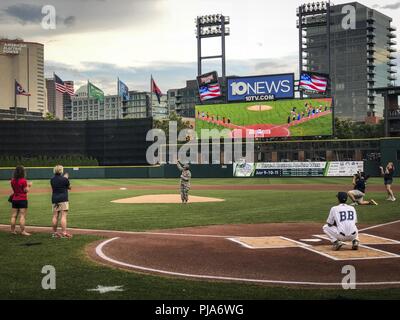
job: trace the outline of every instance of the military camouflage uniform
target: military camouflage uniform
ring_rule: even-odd
[[[189,198],[190,182],[191,177],[191,173],[189,169],[184,167],[187,165],[183,166],[178,162],[177,165],[179,170],[182,172],[180,178],[180,191],[182,202],[183,203],[187,203]]]

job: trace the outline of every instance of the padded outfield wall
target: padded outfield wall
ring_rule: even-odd
[[[64,171],[69,173],[71,179],[108,179],[129,178],[134,179],[147,178],[151,178],[155,179],[160,178],[173,178],[177,179],[181,174],[175,165],[165,165],[161,166],[142,166],[120,167],[82,167],[78,168],[66,167]],[[192,178],[231,178],[233,175],[233,165],[191,165]],[[50,179],[53,175],[53,168],[27,168],[27,178],[31,180]],[[9,180],[12,176],[14,168],[0,168],[0,180]]]
[[[57,157],[71,155],[83,155],[96,158],[101,166],[109,166],[116,165],[121,166],[146,164],[146,151],[149,145],[146,141],[146,134],[152,127],[152,118],[146,119],[137,119],[94,121],[0,121],[0,155],[4,156],[31,157],[43,156],[52,157]]]

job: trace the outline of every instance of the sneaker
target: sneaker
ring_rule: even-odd
[[[390,201],[395,202],[397,199],[394,197],[390,199]]]
[[[357,240],[353,240],[352,243],[352,250],[358,250],[359,245],[359,241]]]
[[[61,236],[61,234],[57,232],[53,233],[52,234],[52,238],[60,238]]]
[[[389,197],[385,200],[388,201],[393,201],[392,198],[393,197]]]
[[[63,233],[62,235],[61,233],[61,238],[71,239],[73,236],[72,235],[67,233]]]
[[[339,251],[344,244],[344,243],[340,241],[337,241],[333,243],[333,250],[335,251]]]
[[[378,204],[375,200],[371,199],[370,202],[371,205],[373,205],[377,206]]]
[[[352,206],[356,206],[360,205],[356,202],[349,204]]]

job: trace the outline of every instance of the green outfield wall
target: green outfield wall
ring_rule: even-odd
[[[134,179],[143,178],[177,178],[181,174],[175,165],[164,165],[162,166],[154,166],[116,167],[79,167],[74,168],[70,167],[66,167],[64,171],[69,173],[71,179],[107,179],[130,178]],[[232,165],[191,165],[192,178],[229,178],[233,176],[233,169]],[[50,179],[53,175],[53,168],[26,168],[28,177],[31,180]],[[14,168],[0,168],[0,180],[9,180],[13,173]]]
[[[165,165],[161,166],[135,167],[80,167],[78,168],[66,167],[64,171],[69,173],[71,179],[109,179],[130,178],[134,179],[147,178],[157,179],[158,178],[176,178],[180,176],[180,172],[175,165]],[[192,178],[233,178],[233,165],[191,165]],[[35,180],[50,179],[53,175],[53,168],[27,168],[28,179]],[[379,168],[381,162],[373,161],[364,161],[364,170],[368,175],[376,177],[380,175]],[[14,168],[0,168],[0,180],[9,180],[13,173]]]
[[[363,161],[365,173],[375,178],[380,176],[379,166],[385,166],[389,162],[394,162],[396,168],[395,175],[400,176],[400,138],[381,138],[383,139],[343,140],[331,140],[280,142],[275,142],[263,143],[264,146],[270,148],[274,153],[292,150],[298,152],[303,148],[317,149],[322,145],[325,151],[340,146],[342,152],[358,151],[354,153],[360,158],[353,161]],[[176,166],[167,164],[159,166],[124,166],[72,167],[66,167],[64,171],[67,171],[72,179],[79,179],[136,178],[177,178],[180,174]],[[233,165],[216,165],[191,165],[191,171],[194,178],[233,178]],[[36,167],[34,168],[27,168],[28,178],[32,180],[37,179],[48,179],[52,177],[52,168],[44,168]],[[0,168],[0,180],[8,180],[12,176],[13,168]],[[367,155],[372,153],[379,155],[379,160],[365,160]],[[275,160],[262,160],[258,162],[280,162]],[[327,159],[327,161],[339,161],[339,159]],[[364,146],[365,150],[361,151]],[[343,161],[351,161],[347,159]]]

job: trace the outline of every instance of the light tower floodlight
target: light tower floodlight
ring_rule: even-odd
[[[326,28],[326,58],[327,68],[326,72],[329,76],[331,73],[331,9],[332,3],[325,1],[319,1],[315,2],[300,5],[297,10],[297,15],[298,19],[297,24],[299,31],[299,74],[301,75],[303,71],[310,71],[312,64],[308,61],[304,61],[303,57],[308,51],[309,42],[307,40],[308,35],[307,32],[308,28],[315,27]],[[328,93],[331,90],[330,85],[328,85]],[[303,96],[302,91],[299,96]]]
[[[196,27],[197,48],[198,54],[198,76],[202,75],[202,61],[208,59],[222,59],[222,77],[225,78],[226,74],[225,44],[225,37],[230,35],[230,30],[227,26],[230,22],[230,18],[221,14],[214,14],[212,15],[199,16],[195,19]],[[203,39],[213,37],[221,37],[221,55],[211,56],[202,56],[202,52],[201,48]]]

